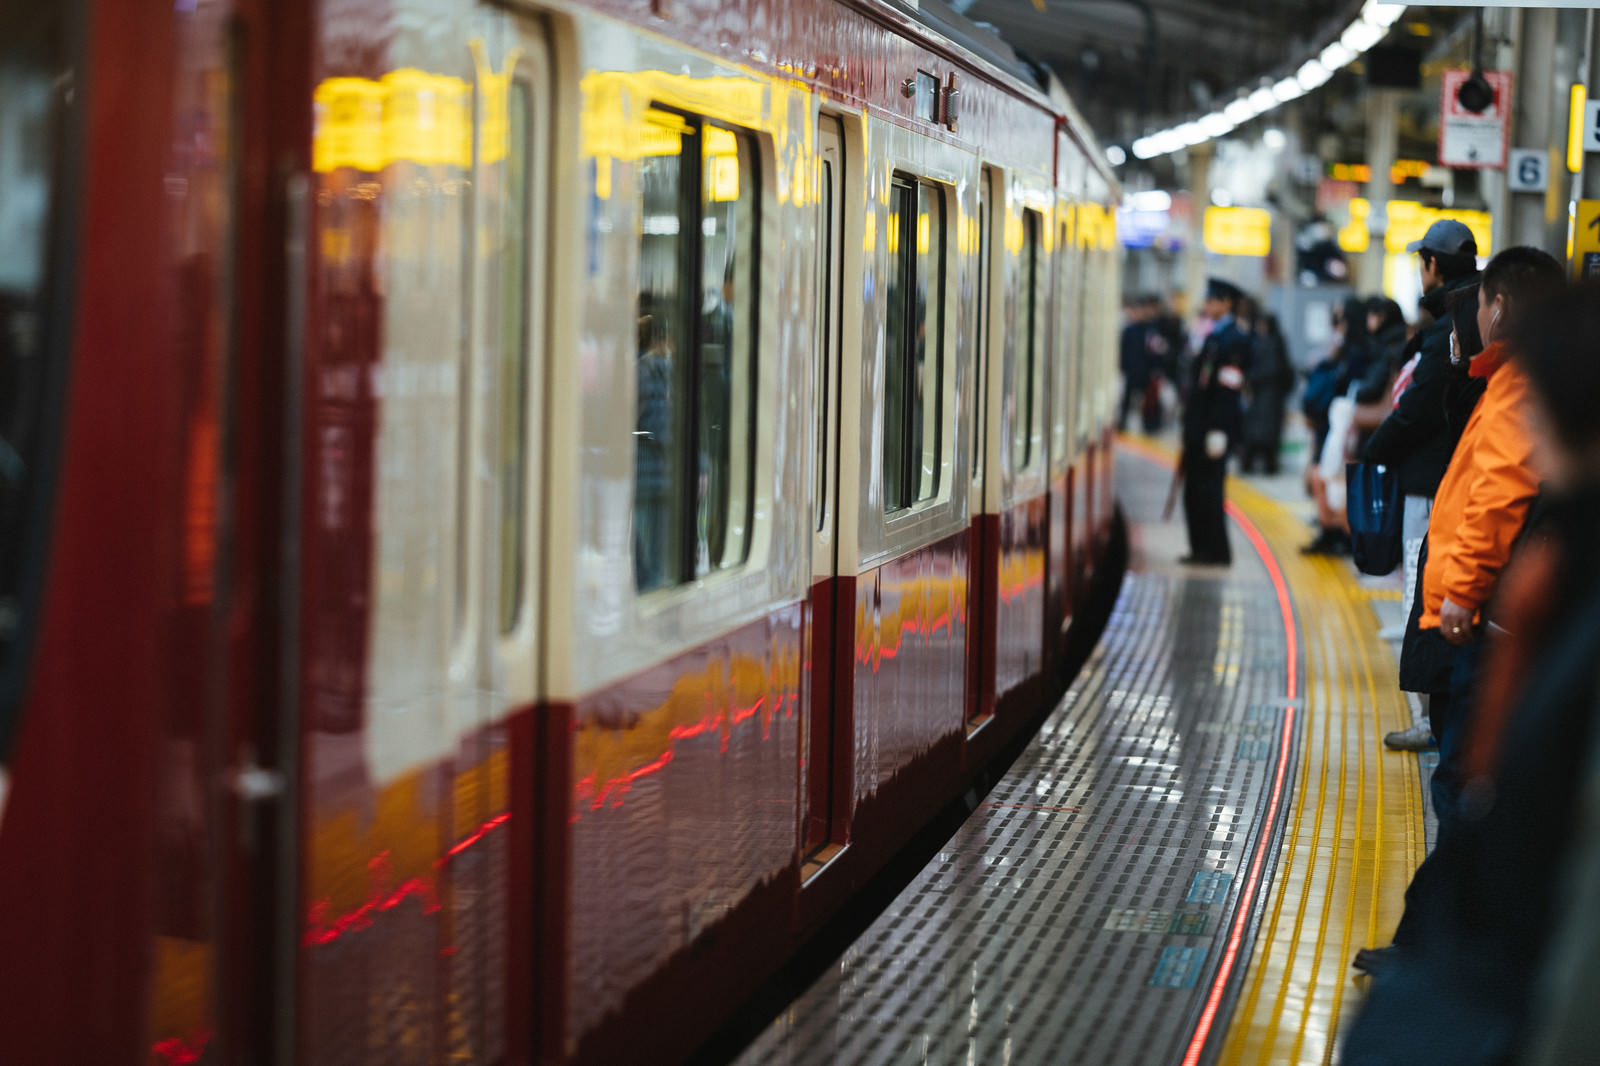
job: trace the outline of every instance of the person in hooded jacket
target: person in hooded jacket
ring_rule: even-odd
[[[1251,343],[1251,354],[1246,373],[1249,398],[1244,415],[1243,433],[1244,445],[1241,455],[1242,472],[1251,473],[1259,462],[1268,475],[1277,475],[1283,434],[1286,401],[1295,381],[1295,374],[1277,318],[1268,312],[1256,315]]]
[[[1387,394],[1401,368],[1407,360],[1408,327],[1401,308],[1394,300],[1381,296],[1374,296],[1367,300],[1367,324],[1371,350],[1373,356],[1356,396],[1358,403],[1367,404],[1377,402]]]
[[[1402,616],[1411,617],[1419,554],[1426,534],[1434,496],[1468,417],[1484,387],[1483,379],[1469,379],[1465,363],[1458,365],[1451,359],[1451,336],[1458,323],[1445,304],[1451,300],[1470,299],[1470,306],[1458,324],[1469,353],[1476,353],[1476,242],[1469,228],[1455,220],[1440,220],[1407,249],[1419,255],[1421,279],[1425,291],[1420,310],[1434,321],[1414,334],[1401,354],[1411,353],[1398,378],[1404,386],[1391,412],[1366,441],[1362,460],[1394,468],[1403,498],[1402,528],[1405,580]],[[1425,750],[1434,744],[1432,729],[1422,723],[1386,735],[1385,744],[1396,750]]]
[[[1366,302],[1353,296],[1344,301],[1339,319],[1341,338],[1330,358],[1336,370],[1332,395],[1320,424],[1313,423],[1317,440],[1306,475],[1306,488],[1316,504],[1318,533],[1312,542],[1300,548],[1303,554],[1349,554],[1350,543],[1345,503],[1344,473],[1354,415],[1354,398],[1373,361],[1373,347],[1367,329]],[[1326,371],[1326,363],[1313,371],[1313,380]],[[1308,380],[1308,400],[1312,385]]]

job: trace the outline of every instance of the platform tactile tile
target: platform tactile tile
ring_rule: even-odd
[[[1130,572],[1098,649],[1036,739],[947,845],[836,964],[748,1047],[739,1062],[748,1066],[796,1066],[803,1063],[1161,1063],[1179,1060],[1218,968],[1248,874],[1282,746],[1286,664],[1280,603],[1264,569],[1247,547],[1229,572]]]

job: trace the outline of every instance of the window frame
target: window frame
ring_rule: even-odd
[[[914,349],[909,340],[915,331],[905,331],[898,360],[890,353],[888,286],[884,286],[885,337],[883,367],[884,400],[878,436],[883,461],[879,465],[882,512],[889,524],[922,512],[951,498],[951,442],[956,437],[950,392],[955,370],[948,340],[952,190],[945,184],[897,167],[891,170],[888,222],[898,219],[898,230],[886,238],[887,272],[898,278],[904,322],[924,324],[924,338],[937,345],[933,354],[934,388],[923,392],[936,398],[936,434],[931,492],[921,494],[922,459],[928,454],[925,441],[916,450],[911,447],[926,408],[913,412],[906,406],[900,407],[899,448],[899,493],[891,500],[888,481],[891,432],[888,393],[891,378],[898,368],[903,398],[911,395],[918,378]],[[937,235],[937,251],[926,287],[929,299],[922,318],[916,315],[916,283],[921,272],[918,223],[921,217],[919,194],[925,191],[938,206],[938,216],[929,223],[930,238]],[[907,192],[913,211],[903,216],[895,214],[899,191]]]
[[[1032,472],[1040,468],[1044,442],[1042,410],[1045,391],[1043,372],[1047,351],[1049,263],[1043,211],[1035,207],[1023,206],[1021,213],[1022,248],[1019,257],[1018,296],[1025,306],[1019,307],[1013,328],[1018,330],[1014,378],[1009,384],[1018,397],[1015,409],[1017,416],[1011,428],[1011,464],[1014,475]]]
[[[761,420],[761,263],[765,202],[763,137],[756,130],[659,100],[651,100],[640,122],[650,122],[650,111],[671,116],[685,125],[678,157],[681,167],[677,200],[678,235],[685,240],[677,252],[679,277],[691,279],[690,285],[674,293],[670,306],[686,325],[679,332],[686,355],[673,370],[673,387],[687,396],[687,413],[674,419],[674,432],[682,434],[683,445],[675,446],[668,460],[674,462],[671,517],[677,528],[671,578],[646,588],[633,581],[634,596],[659,602],[676,591],[747,572],[757,554],[756,502],[762,451],[759,444]],[[704,158],[707,129],[725,130],[739,143],[740,181],[750,196],[748,269],[738,276],[744,294],[736,305],[747,320],[738,361],[725,352],[725,365],[746,367],[743,484],[737,493],[730,484],[727,525],[734,526],[732,506],[736,500],[742,508],[743,538],[736,561],[700,571],[697,556],[700,545],[696,524],[707,493],[698,485],[704,405],[699,387],[685,385],[700,381],[707,333],[698,304],[705,263],[704,246],[708,182]],[[638,453],[632,462],[633,506],[637,508]],[[645,292],[637,269],[634,273],[634,306]],[[731,458],[737,440],[730,436],[730,469],[738,468]],[[638,395],[634,394],[633,418],[637,425]],[[633,542],[629,552],[637,559],[638,544]],[[641,255],[645,234],[641,228],[639,247]],[[687,503],[684,498],[686,485],[691,487]]]

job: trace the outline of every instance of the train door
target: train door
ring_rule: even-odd
[[[810,703],[804,752],[805,792],[802,850],[808,875],[820,869],[843,844],[848,815],[849,749],[852,730],[850,701],[835,688],[840,671],[851,667],[850,647],[839,645],[843,628],[838,624],[839,470],[842,322],[844,142],[840,118],[824,114],[819,118],[819,193],[816,208],[816,315],[813,381],[814,428],[813,529],[811,606]]]
[[[523,984],[531,959],[539,957],[528,915],[545,912],[542,893],[557,877],[542,877],[532,866],[551,849],[524,831],[514,838],[499,830],[509,819],[544,824],[548,812],[535,809],[545,768],[537,757],[513,768],[513,730],[539,712],[544,648],[544,517],[548,510],[546,394],[551,103],[549,56],[540,23],[517,18],[507,47],[495,58],[475,47],[479,71],[478,224],[485,246],[476,256],[475,307],[479,365],[492,387],[475,391],[481,465],[478,554],[483,654],[477,662],[477,691],[485,694],[476,748],[456,789],[472,806],[457,812],[452,862],[462,865],[452,943],[475,956],[458,973],[475,1012],[452,1023],[475,1035],[466,1057],[476,1061],[530,1058],[524,1005],[535,998]]]
[[[995,562],[998,532],[989,498],[989,443],[987,439],[992,417],[989,411],[993,273],[991,265],[998,174],[992,167],[984,167],[977,188],[977,297],[975,314],[973,436],[970,512],[972,517],[972,560],[968,600],[970,617],[968,629],[970,690],[967,705],[967,727],[969,734],[991,718],[994,708]]]

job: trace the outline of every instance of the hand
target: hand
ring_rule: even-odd
[[[1205,450],[1208,457],[1214,460],[1222,458],[1226,454],[1227,446],[1227,434],[1221,430],[1212,430],[1207,432],[1205,439]]]
[[[1440,631],[1443,638],[1452,645],[1461,646],[1470,643],[1474,636],[1473,627],[1474,609],[1460,606],[1446,596],[1440,610]]]

